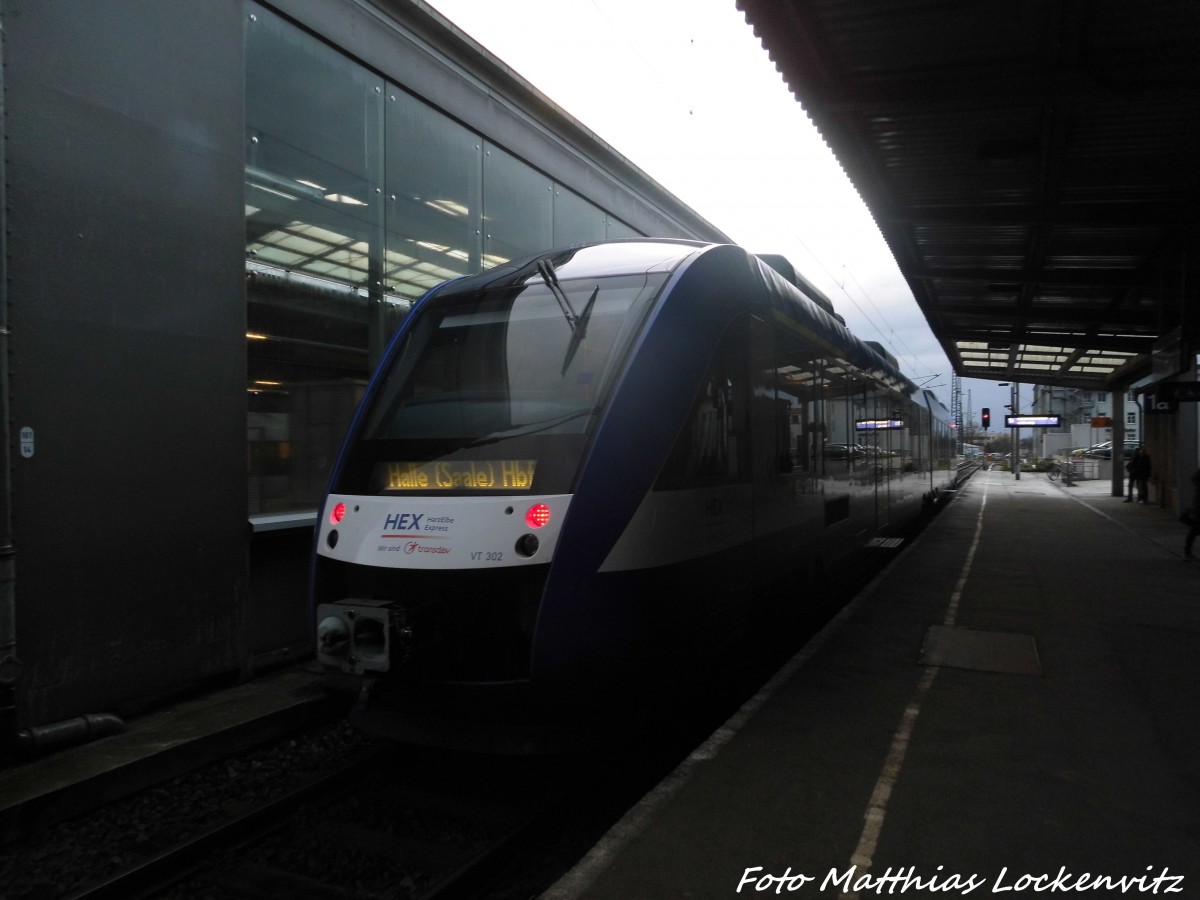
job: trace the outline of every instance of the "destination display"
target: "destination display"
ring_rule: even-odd
[[[442,460],[431,462],[396,461],[379,464],[375,470],[376,489],[386,491],[475,490],[510,490],[523,491],[532,489],[537,460],[486,460],[482,461]]]
[[[855,421],[855,427],[857,431],[892,430],[905,428],[903,420],[899,419],[865,419]]]
[[[1061,416],[1057,414],[1048,415],[1005,415],[1005,427],[1011,428],[1034,427],[1059,427],[1061,422]]]

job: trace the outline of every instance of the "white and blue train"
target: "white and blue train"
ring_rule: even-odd
[[[958,463],[949,413],[931,394],[912,385],[880,348],[852,337],[824,298],[736,246],[665,240],[605,242],[551,252],[442,285],[425,295],[402,324],[365,394],[334,470],[315,539],[312,584],[318,658],[329,673],[361,690],[360,718],[369,727],[441,717],[579,710],[667,663],[714,651],[757,626],[762,605],[806,604],[803,573],[827,566],[908,522],[955,484]]]

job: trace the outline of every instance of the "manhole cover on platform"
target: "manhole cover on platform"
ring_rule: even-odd
[[[870,547],[893,548],[899,547],[903,542],[903,538],[873,538],[866,545]]]
[[[922,649],[920,663],[929,666],[944,666],[1002,673],[1041,676],[1042,671],[1035,641],[1031,635],[1002,632],[994,632],[939,625],[928,628]]]

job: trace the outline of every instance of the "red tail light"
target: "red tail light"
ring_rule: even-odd
[[[530,507],[526,513],[525,520],[527,525],[532,528],[540,528],[544,526],[549,522],[551,515],[551,510],[547,505],[538,503]]]

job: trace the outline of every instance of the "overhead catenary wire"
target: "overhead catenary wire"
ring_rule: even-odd
[[[878,324],[846,287],[843,280],[834,275],[820,257],[798,235],[793,235],[793,239],[804,248],[814,262],[839,289],[871,327],[893,350],[898,350],[892,342],[885,339],[884,335],[889,335],[901,344],[906,352],[906,356],[917,372],[922,368],[917,355],[899,336],[884,314],[875,303],[870,294],[845,266],[841,268],[850,277],[883,322],[883,328]],[[897,356],[905,355],[897,352]]]

